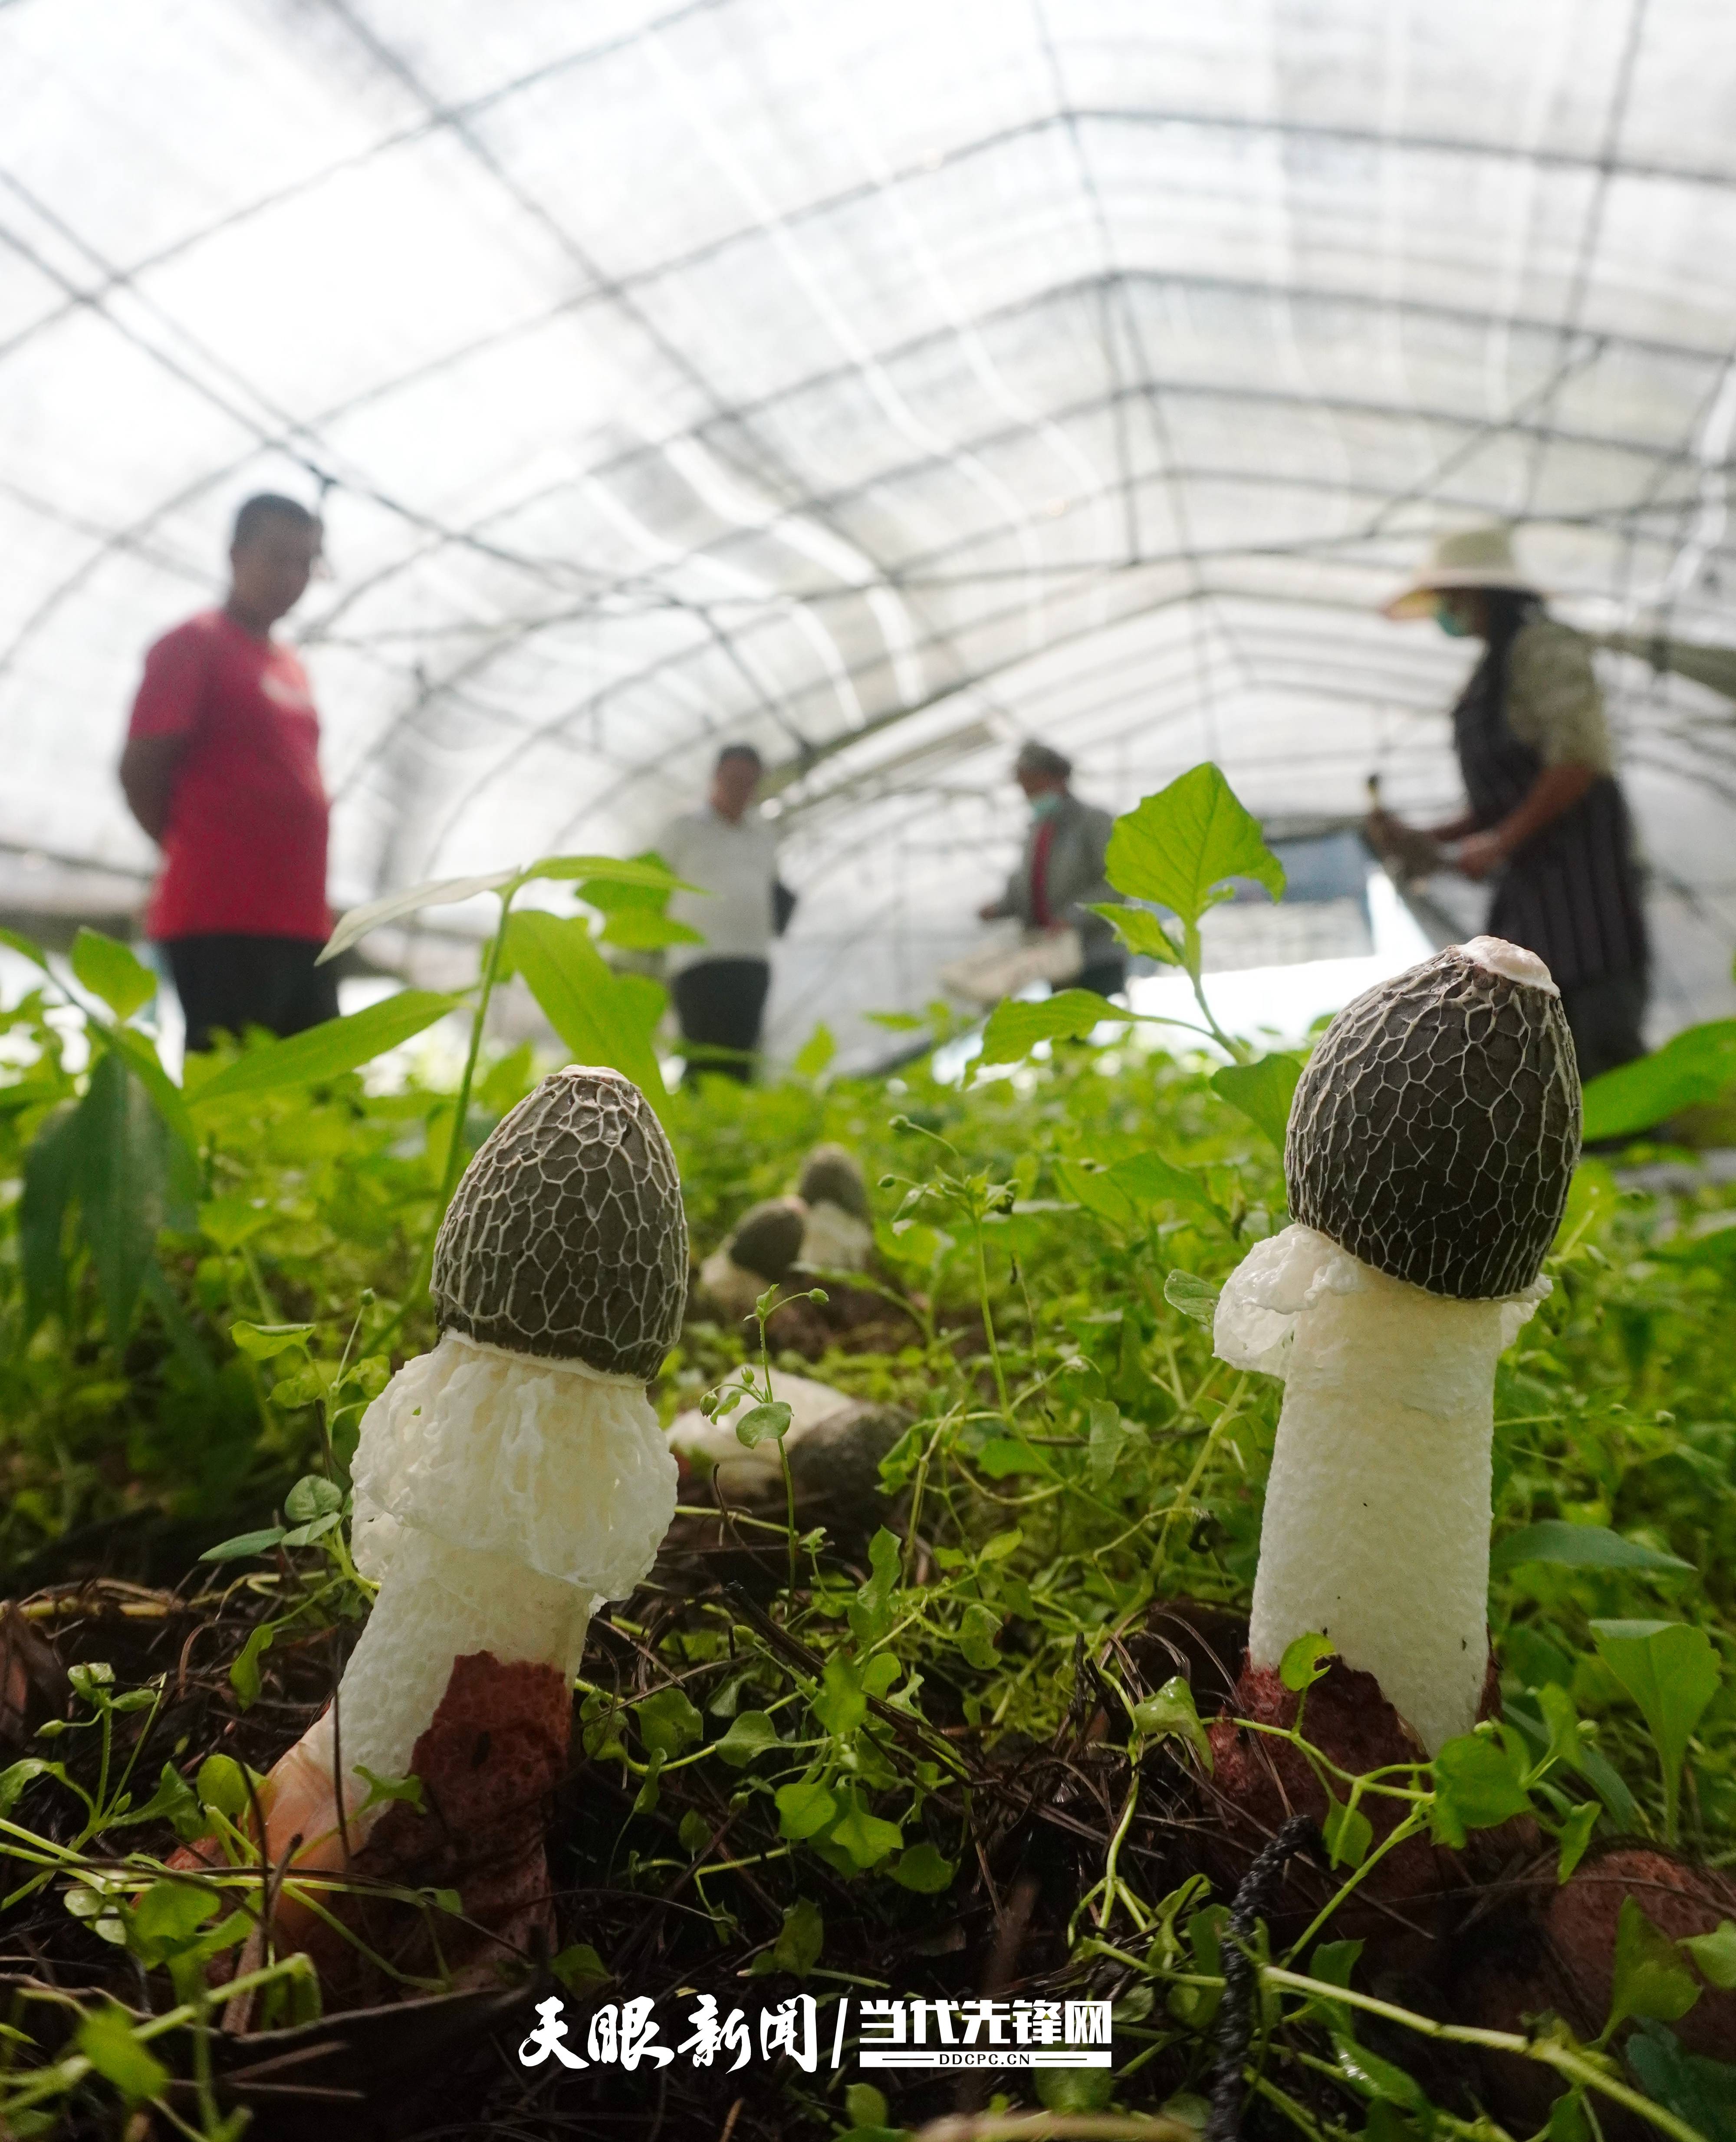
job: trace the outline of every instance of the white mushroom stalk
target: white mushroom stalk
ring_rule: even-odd
[[[687,1236],[673,1155],[639,1089],[615,1072],[575,1065],[549,1078],[494,1130],[461,1180],[437,1236],[432,1286],[444,1331],[435,1350],[406,1364],[364,1416],[355,1463],[354,1559],[381,1589],[332,1708],[274,1774],[268,1827],[279,1851],[294,1824],[310,1842],[337,1819],[332,1780],[341,1761],[347,1807],[367,1796],[358,1770],[402,1776],[448,1685],[455,1659],[473,1654],[578,1671],[589,1616],[604,1598],[625,1597],[650,1567],[673,1513],[678,1471],[644,1389],[679,1330],[688,1267]],[[315,1820],[322,1794],[331,1819]]]
[[[1480,939],[1442,954],[1359,998],[1330,1027],[1299,1084],[1285,1156],[1295,1225],[1255,1247],[1225,1286],[1216,1318],[1215,1348],[1231,1365],[1281,1376],[1286,1385],[1265,1504],[1250,1632],[1250,1666],[1275,1669],[1297,1636],[1323,1634],[1349,1666],[1368,1672],[1430,1754],[1475,1724],[1486,1682],[1493,1388],[1497,1361],[1549,1289],[1539,1269],[1558,1224],[1579,1149],[1579,1088],[1571,1039],[1548,970],[1535,955],[1497,940]]]

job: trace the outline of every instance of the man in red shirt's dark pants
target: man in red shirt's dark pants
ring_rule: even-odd
[[[216,1029],[239,1034],[253,1024],[286,1036],[338,1015],[333,974],[313,964],[331,929],[325,891],[328,808],[318,763],[318,723],[302,663],[270,630],[303,595],[321,550],[321,522],[296,501],[268,493],[249,499],[237,514],[230,552],[231,586],[223,609],[200,614],[168,633],[149,649],[119,773],[134,817],[163,850],[164,866],[146,914],[147,935],[165,946],[185,1016],[187,1048],[206,1050]]]

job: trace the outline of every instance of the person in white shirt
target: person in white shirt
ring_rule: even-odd
[[[779,911],[776,831],[753,802],[764,767],[758,753],[750,744],[727,745],[718,754],[706,805],[672,821],[658,846],[673,874],[703,891],[672,895],[668,914],[702,934],[704,943],[672,947],[668,970],[690,1083],[700,1069],[748,1080],[752,1074],[771,976],[769,948],[788,913]]]

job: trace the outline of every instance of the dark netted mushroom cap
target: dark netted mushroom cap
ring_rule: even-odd
[[[866,1221],[870,1215],[866,1179],[859,1161],[846,1148],[832,1143],[816,1147],[806,1157],[797,1187],[799,1195],[810,1204],[826,1201]]]
[[[649,1380],[679,1334],[688,1266],[687,1229],[674,1156],[651,1107],[634,1083],[612,1069],[573,1065],[552,1074],[501,1122],[471,1161],[447,1210],[435,1246],[432,1289],[443,1327],[522,1355],[580,1360],[598,1370]]]
[[[1559,1224],[1581,1143],[1580,1088],[1573,1046],[1559,997],[1548,989],[1511,979],[1455,946],[1364,993],[1333,1021],[1304,1072],[1294,1100],[1285,1152],[1291,1212],[1374,1268],[1441,1296],[1461,1299],[1496,1298],[1523,1290],[1536,1278]]]
[[[800,1253],[806,1222],[806,1209],[798,1199],[787,1197],[762,1202],[744,1215],[726,1246],[733,1263],[772,1283],[784,1280]]]

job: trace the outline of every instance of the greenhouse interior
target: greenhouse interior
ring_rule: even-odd
[[[1736,17],[1705,0],[1387,1],[951,0],[0,0],[0,2135],[900,2142],[1736,2142]]]

